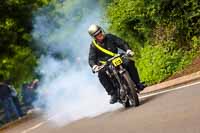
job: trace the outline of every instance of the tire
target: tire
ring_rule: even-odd
[[[127,98],[125,100],[121,102],[123,104],[124,108],[128,108],[132,106],[131,105],[129,101],[129,98],[128,97],[124,97]]]
[[[129,72],[126,72],[123,74],[124,82],[127,86],[129,89],[128,96],[129,94],[129,100],[127,100],[124,106],[127,107],[134,106],[135,107],[139,106],[139,100],[135,87],[134,83],[130,77],[128,73]]]
[[[127,108],[131,107],[131,105],[129,101],[129,99],[126,99],[128,100],[124,103],[124,107]]]

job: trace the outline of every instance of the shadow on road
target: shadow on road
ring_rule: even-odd
[[[152,96],[151,96],[144,98],[140,98],[140,106],[142,106],[144,104],[148,103],[152,101],[154,101],[154,99],[156,99],[164,95],[166,93],[161,94]],[[145,95],[144,94],[144,96],[145,96]]]

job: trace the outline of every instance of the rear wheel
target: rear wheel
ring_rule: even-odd
[[[123,75],[124,81],[124,85],[125,83],[128,88],[128,98],[124,105],[126,107],[135,106],[133,107],[139,106],[139,99],[136,91],[135,86],[133,82],[128,73],[129,72],[125,72]]]

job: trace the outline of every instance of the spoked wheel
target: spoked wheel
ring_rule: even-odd
[[[123,75],[125,81],[124,82],[127,86],[128,87],[128,91],[127,96],[128,97],[126,103],[123,105],[126,107],[134,106],[135,107],[139,106],[139,99],[136,91],[135,88],[134,84],[129,75],[128,72],[125,72]]]
[[[126,97],[122,103],[125,108],[131,107],[128,97]]]

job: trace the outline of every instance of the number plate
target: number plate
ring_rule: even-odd
[[[113,61],[112,59],[112,63],[115,67],[121,65],[123,62],[121,58],[119,56],[117,59],[116,57]]]

